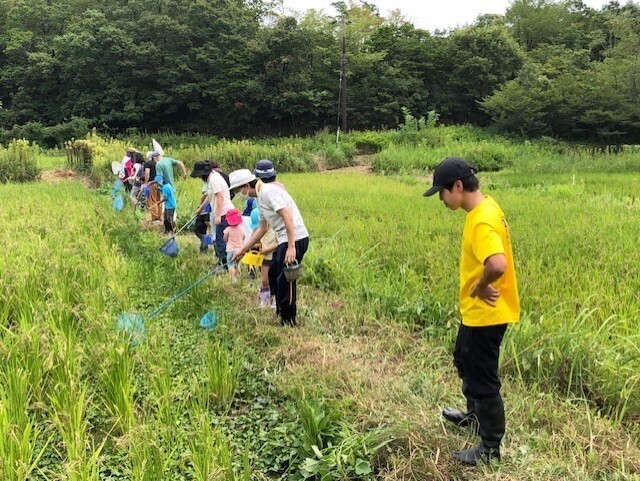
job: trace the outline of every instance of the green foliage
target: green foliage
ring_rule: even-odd
[[[297,406],[303,433],[303,446],[305,458],[300,467],[303,479],[340,480],[358,479],[363,480],[373,479],[372,460],[378,450],[387,443],[382,441],[383,434],[381,429],[375,429],[363,434],[354,430],[347,424],[340,421],[341,415],[329,406],[303,396]]]
[[[388,146],[390,141],[389,136],[386,132],[369,130],[368,131],[358,132],[352,132],[348,135],[348,139],[354,143],[356,148],[359,152],[359,153],[366,154],[378,153]]]
[[[113,419],[120,433],[125,434],[134,427],[136,422],[134,410],[135,381],[134,360],[132,351],[127,341],[118,346],[114,346],[107,355],[106,359],[102,359],[99,374],[100,384],[104,387],[103,398],[106,409]]]
[[[281,172],[299,172],[311,169],[311,154],[304,151],[300,143],[291,143],[284,140],[274,140],[273,144],[263,143],[257,143],[247,140],[240,141],[230,140],[223,140],[215,144],[211,144],[201,147],[197,145],[176,147],[169,152],[189,165],[193,165],[196,160],[215,159],[229,172],[241,168],[246,168],[254,165],[260,159],[267,158],[273,161]]]
[[[9,130],[0,129],[0,142],[7,143],[14,139],[26,139],[39,145],[50,148],[63,146],[65,142],[75,138],[83,138],[89,130],[89,121],[83,118],[73,117],[70,121],[51,126],[44,126],[39,122],[31,122],[21,125],[15,125]]]
[[[7,148],[0,147],[0,183],[13,182],[31,182],[39,180],[40,176],[40,170],[37,164],[36,156],[40,150],[36,144],[31,144],[26,140],[22,139],[20,140],[13,140],[8,144]]]
[[[242,366],[242,358],[238,352],[218,343],[211,347],[207,352],[205,368],[205,379],[198,385],[197,402],[201,409],[211,409],[222,414],[226,413],[231,407],[238,388],[240,370]]]
[[[472,122],[481,123],[486,121],[485,115],[479,108],[477,103],[492,93],[502,84],[516,76],[523,63],[523,53],[506,28],[499,26],[477,27],[473,26],[453,32],[446,56],[446,61],[452,70],[452,75],[447,81],[449,93],[456,99],[455,103],[448,103],[447,108],[439,107],[438,111],[459,122]]]
[[[343,25],[327,14],[313,9],[297,16],[282,15],[270,2],[218,3],[176,0],[152,9],[147,0],[134,0],[118,4],[35,0],[31,2],[6,2],[0,15],[0,52],[0,142],[22,137],[44,146],[59,146],[93,125],[113,133],[150,131],[203,132],[232,138],[255,134],[308,133],[335,123]],[[472,25],[433,35],[392,14],[385,18],[368,3],[343,4],[341,14],[346,18],[347,81],[349,129],[394,128],[403,123],[401,107],[413,112],[438,112],[446,123],[469,122],[484,125],[492,119],[506,131],[627,142],[638,138],[636,81],[637,63],[637,6],[612,4],[596,10],[576,1],[519,0],[510,5],[505,15],[482,16]],[[518,76],[523,64],[541,65],[544,86],[523,77],[503,95],[499,89]],[[564,65],[572,56],[580,59],[579,71],[569,71]],[[493,95],[503,96],[504,101],[491,103]]]

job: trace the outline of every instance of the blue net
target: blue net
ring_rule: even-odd
[[[168,240],[161,246],[159,250],[165,255],[172,257],[176,257],[179,252],[179,246],[173,237]]]
[[[209,311],[203,315],[200,320],[200,327],[207,329],[212,329],[216,327],[218,323],[218,316],[217,312],[213,311]]]
[[[139,314],[132,313],[122,314],[118,315],[117,328],[130,337],[130,342],[132,346],[136,346],[144,342],[146,333],[143,317]]]
[[[117,211],[121,211],[123,209],[124,205],[124,201],[122,197],[123,196],[117,195],[114,199],[112,203],[112,208]]]

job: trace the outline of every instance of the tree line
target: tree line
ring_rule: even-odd
[[[342,31],[342,19],[346,20],[348,126],[353,129],[394,128],[403,120],[402,106],[418,116],[437,111],[441,122],[493,125],[499,130],[531,136],[549,135],[572,139],[592,139],[611,143],[637,141],[640,135],[640,6],[631,2],[624,5],[614,1],[599,9],[588,8],[581,0],[513,0],[504,15],[482,15],[471,25],[449,31],[431,33],[415,27],[396,11],[384,17],[368,2],[336,3],[336,17],[312,9],[294,16],[280,14],[271,0],[0,0],[0,127],[7,135],[49,135],[52,143],[85,126],[122,132],[132,128],[154,131],[199,132],[230,136],[284,133],[305,133],[336,125],[338,117]]]

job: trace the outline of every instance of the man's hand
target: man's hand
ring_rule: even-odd
[[[285,264],[293,264],[296,260],[296,250],[295,245],[293,245],[288,247],[286,252],[284,262],[285,260]]]
[[[496,302],[500,295],[499,291],[490,284],[483,287],[479,282],[472,289],[470,295],[473,298],[478,297],[485,302],[491,306],[495,308]]]
[[[245,253],[244,249],[240,249],[236,251],[235,250],[232,260],[235,261],[241,260],[239,259],[242,258]]]

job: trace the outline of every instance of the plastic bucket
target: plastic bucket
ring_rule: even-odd
[[[264,259],[264,255],[256,250],[251,250],[244,254],[241,260],[242,263],[252,267],[258,267],[262,266]]]
[[[290,282],[296,281],[302,278],[304,274],[304,268],[302,264],[296,261],[294,264],[289,264],[285,265],[284,270],[285,278]]]

